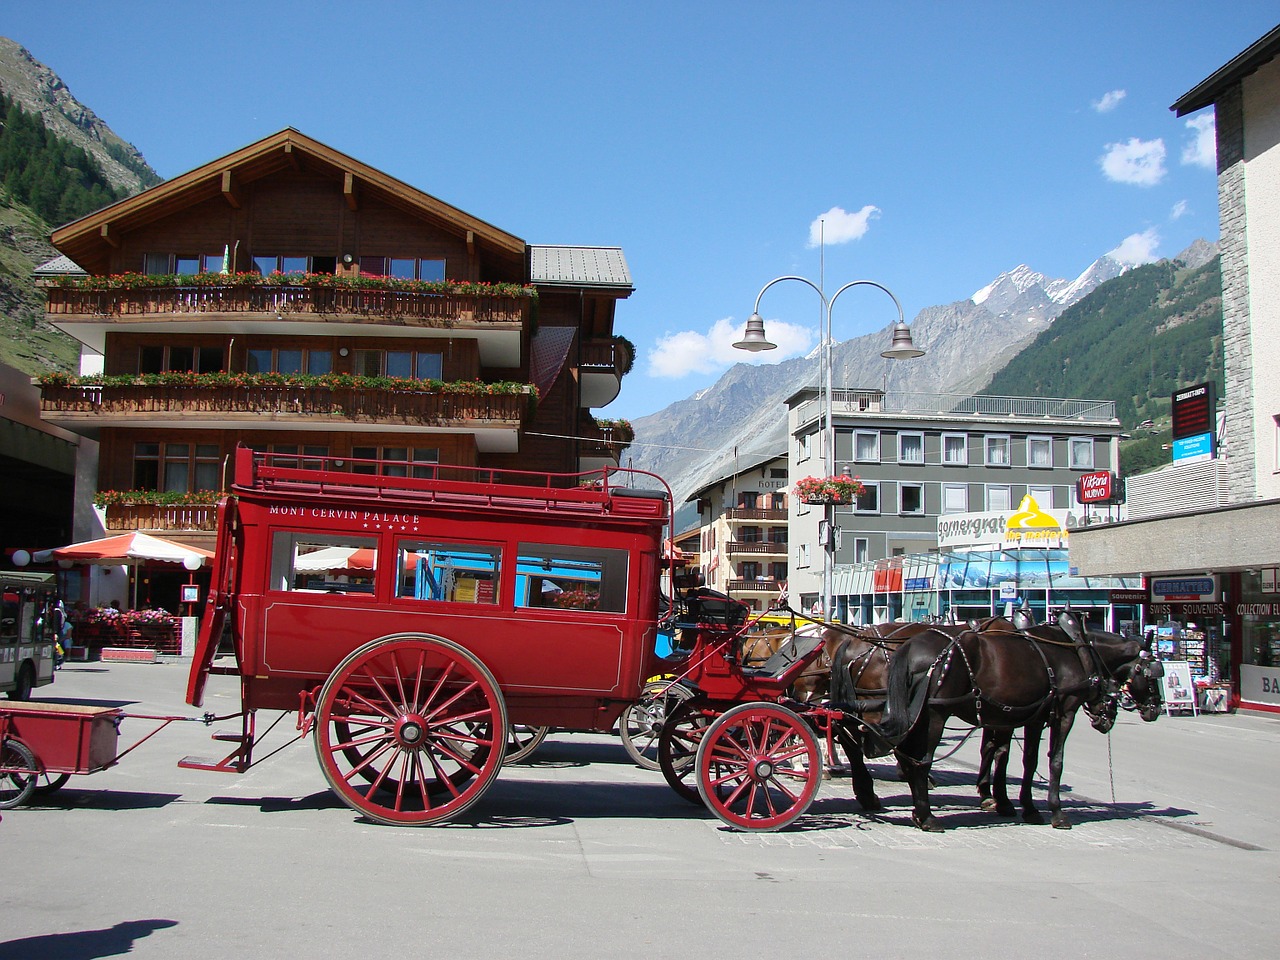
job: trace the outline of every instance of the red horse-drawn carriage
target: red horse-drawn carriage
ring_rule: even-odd
[[[629,470],[590,475],[570,484],[561,476],[431,466],[422,477],[407,475],[403,465],[368,461],[342,469],[307,470],[243,448],[237,452],[232,493],[222,504],[212,586],[191,671],[187,700],[199,707],[209,673],[238,675],[245,717],[230,754],[220,761],[183,760],[187,767],[242,770],[251,764],[256,710],[296,710],[300,728],[312,734],[319,764],[334,792],[355,810],[382,823],[422,825],[454,818],[482,796],[500,771],[509,729],[516,725],[608,732],[654,676],[674,669],[654,653],[662,619],[675,617],[692,642],[679,671],[723,707],[744,706],[712,715],[704,709],[684,725],[683,749],[667,749],[664,766],[676,786],[692,777],[717,814],[741,828],[774,829],[794,819],[811,800],[821,778],[820,755],[810,726],[778,702],[793,673],[820,645],[817,639],[763,667],[743,668],[732,654],[746,616],[740,604],[703,594],[671,604],[662,600],[662,548],[672,509],[668,489],[637,488]],[[686,745],[706,740],[707,748],[696,759]]]

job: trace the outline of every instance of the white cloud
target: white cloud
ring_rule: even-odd
[[[839,207],[834,207],[825,213],[819,215],[810,225],[807,247],[816,249],[822,241],[828,244],[841,244],[859,239],[866,234],[871,219],[878,217],[881,211],[873,205],[867,205],[855,213],[850,213]]]
[[[1105,176],[1115,182],[1146,186],[1154,186],[1162,181],[1166,173],[1165,164],[1166,149],[1162,139],[1144,141],[1131,137],[1127,142],[1107,144],[1104,154],[1099,161]]]
[[[1092,102],[1092,106],[1095,111],[1099,113],[1107,113],[1117,108],[1122,100],[1126,97],[1126,91],[1122,89],[1109,91],[1098,100]]]
[[[805,327],[776,320],[765,320],[766,336],[778,346],[775,350],[753,353],[734,349],[732,344],[742,338],[746,323],[727,318],[715,322],[707,332],[683,331],[664,335],[648,353],[648,376],[674,380],[692,374],[715,374],[739,362],[759,364],[775,363],[807,352],[815,341],[814,332]]]
[[[1200,166],[1211,170],[1216,169],[1216,127],[1214,113],[1194,116],[1186,121],[1186,126],[1194,134],[1184,147],[1181,156],[1182,164]]]
[[[1128,236],[1115,248],[1108,252],[1108,256],[1130,267],[1153,262],[1160,258],[1156,252],[1161,240],[1158,231],[1153,227],[1141,233]]]
[[[1180,200],[1174,204],[1170,214],[1170,220],[1177,220],[1181,218],[1188,212],[1189,208],[1188,201],[1184,200]]]

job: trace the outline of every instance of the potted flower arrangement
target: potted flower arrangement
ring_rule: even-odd
[[[796,496],[806,503],[815,504],[829,504],[845,505],[853,503],[863,491],[863,486],[858,478],[845,475],[826,477],[807,477],[797,481],[794,488]]]

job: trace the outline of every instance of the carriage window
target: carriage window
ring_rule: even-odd
[[[351,535],[277,531],[272,542],[271,590],[318,592],[340,594],[373,594],[378,555],[376,538]]]
[[[542,607],[610,612],[624,612],[626,607],[626,590],[628,570],[628,555],[626,550],[538,544],[520,544],[517,562],[516,587],[516,607]]]
[[[418,541],[399,542],[396,587],[396,596],[421,600],[483,604],[497,604],[499,597],[501,549],[491,545]]]

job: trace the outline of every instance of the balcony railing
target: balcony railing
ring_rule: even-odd
[[[732,554],[786,555],[788,551],[788,543],[783,543],[764,541],[751,541],[731,540],[726,545],[727,551]]]
[[[74,420],[126,417],[198,416],[207,419],[268,415],[282,419],[363,422],[395,421],[425,426],[482,421],[519,425],[530,407],[529,393],[476,394],[453,392],[410,392],[373,388],[339,388],[293,385],[216,386],[160,385],[47,385],[42,386],[41,412],[55,421],[61,415]]]
[[[747,592],[777,594],[779,586],[779,581],[772,579],[733,579],[726,582],[726,588],[731,593],[740,593]]]
[[[1032,397],[980,396],[959,394],[890,392],[868,389],[834,389],[832,393],[832,411],[834,415],[891,414],[918,416],[972,416],[982,418],[1043,419],[1108,424],[1116,420],[1116,403],[1109,400],[1063,399]],[[822,417],[823,397],[819,397],[803,402],[797,409],[798,422],[802,424]]]
[[[233,315],[260,314],[301,319],[357,316],[434,326],[476,323],[499,323],[522,324],[528,316],[531,301],[529,297],[453,293],[441,294],[359,287],[328,287],[258,284],[252,285],[138,287],[98,290],[51,287],[46,290],[47,312],[51,318],[94,320],[155,315]]]
[[[216,529],[217,504],[182,505],[134,504],[109,504],[105,510],[107,530],[118,531],[212,531]]]
[[[787,509],[744,508],[731,508],[726,511],[725,518],[731,521],[757,520],[780,521],[785,523],[788,519]]]
[[[623,340],[614,337],[613,339],[587,339],[582,341],[580,351],[580,368],[608,368],[620,377],[625,375],[630,369],[633,363],[633,358],[629,344]]]

